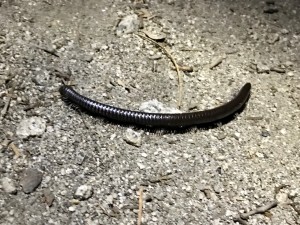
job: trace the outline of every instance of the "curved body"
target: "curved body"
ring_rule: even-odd
[[[181,128],[196,125],[201,125],[211,123],[225,118],[233,114],[242,108],[247,101],[250,95],[251,85],[250,83],[246,83],[232,100],[218,107],[202,111],[183,113],[177,113],[173,114],[167,113],[149,113],[124,109],[101,103],[79,94],[72,87],[65,85],[61,86],[59,90],[61,95],[70,102],[91,113],[100,116],[117,121],[138,125],[152,127]]]

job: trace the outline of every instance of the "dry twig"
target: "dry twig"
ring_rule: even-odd
[[[15,83],[11,88],[10,92],[9,90],[7,97],[8,95],[8,97],[5,104],[4,108],[1,110],[0,115],[0,121],[4,118],[7,112],[11,101],[12,95],[15,89],[15,85],[16,87]]]
[[[177,74],[178,78],[178,91],[179,93],[177,105],[179,109],[180,109],[182,105],[183,87],[183,79],[180,73],[178,64],[176,62],[174,58],[164,46],[157,42],[139,33],[135,34],[142,38],[149,41],[155,45],[161,48],[168,57],[169,57],[176,69]]]
[[[226,57],[226,55],[222,55],[224,56],[220,56],[216,58],[214,58],[209,66],[209,69],[212,69],[220,64],[221,64],[221,63]]]
[[[248,222],[247,221],[242,219],[243,218],[238,217],[236,218],[234,218],[233,221],[236,222],[240,223],[242,225],[248,225]]]
[[[19,148],[17,148],[15,144],[12,142],[7,146],[10,148],[11,148],[15,155],[15,158],[18,158],[20,156],[20,152]]]
[[[248,224],[246,220],[248,220],[250,216],[257,214],[261,214],[266,212],[271,209],[277,206],[278,205],[278,201],[276,200],[274,200],[263,206],[257,208],[246,213],[241,213],[239,217],[234,219],[235,222],[238,222],[243,225],[247,225]]]
[[[184,51],[203,51],[203,49],[193,49],[187,48],[183,48],[179,50]]]
[[[139,205],[138,218],[137,225],[141,225],[142,221],[142,217],[143,203],[143,187],[140,187],[139,194]]]
[[[150,183],[157,183],[170,180],[173,178],[169,175],[165,175],[165,176],[156,177],[149,180]]]
[[[179,70],[185,72],[193,72],[193,67],[189,66],[182,66],[178,65]],[[176,70],[175,66],[174,68],[173,66],[172,69]]]
[[[278,205],[278,201],[277,200],[273,200],[275,201],[270,202],[267,204],[263,206],[257,208],[248,212],[249,213],[244,213],[240,215],[241,218],[245,220],[249,218],[251,216],[256,214],[260,214],[264,213],[269,210],[277,206]]]
[[[10,104],[11,99],[11,95],[8,95],[8,97],[4,106],[2,110],[1,111],[0,120],[2,120],[7,112]]]
[[[56,57],[60,57],[57,52],[54,48],[48,48],[33,44],[31,46],[35,47],[47,53]]]

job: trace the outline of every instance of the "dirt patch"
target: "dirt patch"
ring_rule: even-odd
[[[25,1],[12,0],[0,2],[0,94],[1,117],[0,134],[1,139],[0,158],[0,224],[136,224],[138,219],[140,186],[144,186],[142,220],[144,224],[233,224],[233,222],[255,224],[299,224],[300,184],[299,152],[300,108],[299,56],[300,52],[300,5],[298,0],[280,1],[207,1],[201,0],[179,1],[104,1],[100,0],[76,1]],[[228,101],[247,81],[252,84],[251,96],[245,110],[229,123],[210,129],[194,129],[184,133],[153,133],[133,127],[133,131],[124,126],[107,122],[73,109],[62,101],[58,90],[63,80],[68,80],[81,93],[105,103],[120,107],[137,110],[143,102],[156,99],[169,107],[177,108],[178,99],[178,84],[177,75],[170,60],[160,48],[132,33],[116,35],[116,27],[121,19],[129,15],[138,15],[139,28],[166,35],[162,43],[179,65],[193,67],[193,72],[180,72],[183,77],[183,87],[182,112],[194,108],[201,110],[214,107]],[[22,120],[37,117],[43,134],[20,137],[16,135]],[[273,208],[263,213],[251,215],[243,220],[241,216],[270,203]],[[31,187],[29,183],[36,177],[24,176],[33,170],[39,177]],[[30,186],[25,195],[21,182]],[[138,138],[138,145],[127,137]],[[33,130],[37,123],[33,121],[31,125]]]

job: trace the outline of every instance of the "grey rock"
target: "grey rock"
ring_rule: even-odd
[[[23,192],[27,194],[31,193],[39,186],[41,182],[43,177],[43,173],[35,169],[31,168],[25,171],[22,178],[21,177],[20,185],[22,186],[23,190]]]
[[[17,136],[24,139],[25,138],[27,138],[31,136],[38,136],[42,135],[45,131],[46,127],[46,123],[45,119],[38,117],[30,117],[32,118],[23,119],[18,126],[16,132]]]
[[[280,33],[285,35],[289,33],[289,30],[288,30],[284,28],[280,31],[282,32]]]
[[[224,191],[223,185],[220,183],[218,183],[214,185],[213,188],[214,192],[218,194],[219,194]]]
[[[280,204],[284,204],[289,202],[289,198],[287,193],[281,192],[280,192],[276,194],[276,199]]]
[[[15,185],[13,180],[7,177],[3,177],[1,181],[2,181],[2,187],[5,192],[11,194],[15,194],[17,193],[17,189]]]
[[[166,107],[162,104],[164,103],[159,102],[159,101],[155,99],[153,100],[152,100],[142,103],[140,107],[139,108],[140,111],[152,113],[180,113],[181,111],[177,109],[168,107]]]
[[[134,145],[132,146],[140,147],[142,144],[142,133],[144,132],[137,132],[133,130],[130,128],[129,127],[126,131],[124,140],[129,144]]]
[[[83,185],[79,186],[75,192],[74,197],[75,198],[81,200],[86,200],[90,198],[93,194],[93,190],[92,186],[86,185]]]
[[[261,136],[264,137],[269,137],[270,136],[270,132],[266,130],[264,130],[261,132]]]
[[[138,30],[140,22],[137,15],[135,14],[131,15],[128,15],[123,18],[118,25],[116,29],[116,35],[119,36],[124,35],[122,34],[127,34],[132,33]]]
[[[54,199],[55,201],[55,197],[54,195],[49,189],[45,189],[43,192],[43,196],[46,204],[50,207],[52,206]]]
[[[146,166],[144,164],[137,162],[137,166],[140,167],[138,168],[142,170],[146,168]]]
[[[269,44],[273,44],[278,41],[279,41],[280,37],[281,36],[277,33],[273,33],[275,34],[269,34],[267,37],[267,41]]]
[[[76,206],[71,206],[67,209],[71,212],[75,212],[76,210]]]

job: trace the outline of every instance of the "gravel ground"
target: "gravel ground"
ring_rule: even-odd
[[[1,0],[0,5],[0,98],[1,114],[0,137],[0,224],[138,224],[138,212],[142,212],[142,223],[147,225],[162,224],[256,224],[291,225],[300,224],[300,128],[300,0],[274,1],[202,0],[132,1],[76,0],[72,1],[58,0]],[[152,35],[166,36],[163,45],[180,65],[192,67],[192,72],[181,72],[183,79],[183,99],[182,112],[194,108],[201,110],[217,106],[227,101],[247,82],[252,83],[252,94],[246,108],[230,122],[210,129],[193,129],[183,133],[155,132],[116,124],[88,115],[70,107],[61,100],[58,89],[63,80],[73,84],[79,92],[105,103],[125,108],[138,110],[142,103],[156,99],[167,107],[176,108],[178,101],[178,80],[170,59],[152,43],[134,34],[138,30],[145,29]],[[139,200],[142,200],[143,210],[139,210]]]

